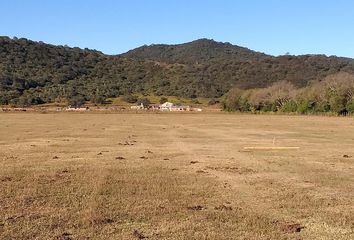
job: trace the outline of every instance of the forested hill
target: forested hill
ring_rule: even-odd
[[[222,61],[233,61],[244,62],[262,60],[272,57],[270,56],[250,50],[246,48],[233,45],[229,43],[224,43],[206,39],[200,39],[192,42],[176,45],[159,44],[148,46],[143,46],[129,51],[122,55],[129,58],[133,58],[143,60],[151,60],[168,63],[194,64],[205,63],[211,61],[215,62]]]
[[[321,55],[289,56],[274,57],[227,43],[221,43],[206,39],[178,45],[154,45],[141,47],[122,55],[110,56],[94,50],[56,46],[24,39],[0,37],[0,104],[15,104],[24,105],[80,99],[99,103],[109,98],[135,93],[139,93],[159,95],[171,95],[187,97],[220,97],[233,87],[238,87],[244,89],[266,87],[277,81],[288,81],[297,86],[305,86],[313,80],[320,80],[329,75],[342,71],[354,74],[354,60],[345,58],[329,57]]]

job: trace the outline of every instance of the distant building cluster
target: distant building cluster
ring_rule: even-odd
[[[111,112],[118,111],[126,111],[130,108],[126,108],[126,106],[72,106],[70,105],[66,107],[53,106],[37,107],[25,107],[21,108],[5,107],[0,107],[0,112],[14,112],[37,111],[51,111],[62,112],[60,111],[72,112],[103,111],[107,111]],[[154,111],[183,112],[202,112],[202,108],[197,108],[186,105],[175,105],[170,102],[166,102],[162,104],[153,104],[145,105],[142,103],[138,105],[131,106],[130,110],[150,110]]]
[[[200,108],[195,108],[190,106],[180,105],[174,105],[174,104],[170,102],[166,102],[164,103],[159,105],[155,104],[151,104],[148,106],[144,106],[143,104],[131,106],[131,109],[138,110],[154,110],[163,111],[180,112],[195,111],[200,112],[203,110]]]

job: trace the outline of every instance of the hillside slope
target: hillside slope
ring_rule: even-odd
[[[275,82],[285,80],[290,82],[297,86],[306,86],[310,81],[322,79],[327,76],[342,71],[354,74],[354,63],[352,59],[315,55],[274,57],[227,43],[221,43],[211,40],[203,39],[179,45],[160,45],[144,46],[120,55],[110,56],[94,50],[56,46],[24,39],[11,39],[7,37],[0,37],[0,104],[18,104],[25,105],[68,100],[75,98],[99,103],[108,98],[133,93],[138,93],[160,95],[170,95],[186,97],[219,97],[235,86],[246,89],[264,87],[268,86]]]

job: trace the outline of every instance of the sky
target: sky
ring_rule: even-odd
[[[242,46],[261,52],[274,55],[281,55],[287,53],[295,55],[304,54],[321,54],[342,56],[354,58],[354,0],[349,0],[0,0],[0,36],[23,37],[52,44],[94,49],[110,54],[118,54],[143,45],[163,43],[168,44],[175,44],[187,42],[202,38],[207,38]]]

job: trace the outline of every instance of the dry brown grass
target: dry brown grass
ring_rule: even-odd
[[[264,116],[224,114],[43,114],[18,113],[14,114],[0,114],[0,239],[235,239],[354,239],[354,156],[354,122],[352,118]],[[299,149],[243,151],[244,146],[265,148],[295,146]]]

